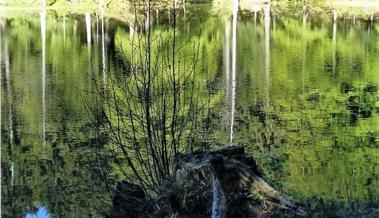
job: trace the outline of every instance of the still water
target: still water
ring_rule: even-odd
[[[239,10],[238,6],[220,12],[211,5],[191,6],[179,12],[178,42],[183,44],[190,40],[198,40],[204,54],[201,60],[201,80],[208,89],[211,115],[209,137],[212,147],[216,148],[233,144],[244,145],[253,155],[264,170],[266,179],[278,189],[309,205],[313,209],[322,209],[332,217],[343,217],[353,214],[364,217],[356,208],[365,208],[367,215],[373,215],[379,206],[379,55],[379,24],[370,21],[341,19],[335,22],[331,19],[293,18],[276,16],[267,10],[257,13]],[[94,138],[89,117],[84,102],[95,87],[92,79],[94,71],[100,79],[121,72],[125,41],[133,31],[123,18],[105,16],[103,12],[79,14],[66,14],[43,10],[42,11],[5,13],[0,19],[1,93],[2,217],[35,217],[39,215],[54,217],[100,217],[108,212],[111,201],[106,182],[115,184],[120,180],[119,173],[111,171],[111,157],[97,155],[99,142]],[[167,11],[157,11],[153,20],[152,31],[169,31],[167,23],[170,18]]]

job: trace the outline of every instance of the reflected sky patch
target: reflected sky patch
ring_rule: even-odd
[[[36,213],[30,213],[26,214],[25,218],[49,218],[48,212],[47,211],[45,207],[40,207]]]

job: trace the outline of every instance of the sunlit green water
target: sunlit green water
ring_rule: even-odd
[[[265,172],[266,179],[277,188],[301,201],[310,202],[313,207],[330,208],[363,204],[368,207],[377,208],[379,201],[379,96],[377,89],[379,82],[379,25],[374,22],[343,20],[334,23],[330,20],[307,20],[269,16],[239,11],[236,26],[230,9],[222,14],[212,15],[212,6],[200,5],[180,11],[178,39],[178,44],[185,44],[190,39],[200,42],[202,55],[198,80],[210,95],[209,107],[211,112],[210,128],[208,134],[213,148],[234,144],[243,145],[251,152]],[[122,59],[130,34],[129,25],[115,19],[103,18],[98,14],[57,16],[54,12],[33,12],[1,17],[1,50],[2,186],[2,212],[4,217],[21,217],[43,206],[53,217],[86,217],[106,211],[111,204],[105,181],[115,184],[121,178],[106,165],[100,168],[98,163],[111,163],[112,157],[102,155],[100,159],[97,153],[101,151],[101,142],[96,141],[83,101],[95,87],[91,81],[94,72],[100,78],[121,72]],[[155,15],[152,32],[168,32],[168,15],[164,11]],[[341,216],[345,216],[344,212],[337,212]]]

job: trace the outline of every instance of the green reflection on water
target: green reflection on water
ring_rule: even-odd
[[[246,146],[255,157],[265,172],[266,178],[278,188],[304,201],[308,200],[317,205],[318,200],[311,200],[315,196],[329,202],[346,203],[358,202],[376,204],[379,200],[379,138],[379,98],[376,88],[379,84],[379,25],[371,22],[340,20],[336,23],[326,20],[311,20],[305,21],[289,18],[265,17],[260,12],[256,19],[249,13],[240,13],[237,25],[237,37],[234,39],[231,13],[220,17],[212,16],[208,7],[192,7],[181,13],[179,24],[183,25],[178,34],[178,43],[183,45],[190,39],[200,43],[202,57],[200,61],[198,82],[204,85],[204,93],[210,94],[209,104],[211,115],[209,136],[213,148],[229,145],[232,104],[231,81],[232,76],[233,39],[236,40],[236,59],[235,120],[232,143]],[[83,15],[56,16],[52,13],[46,13],[46,42],[43,46],[41,27],[41,16],[37,14],[14,18],[2,18],[1,46],[2,108],[2,188],[3,198],[2,207],[4,216],[19,215],[35,210],[41,204],[45,205],[50,213],[58,217],[86,217],[90,214],[98,214],[111,204],[104,181],[104,172],[96,164],[99,160],[93,147],[97,145],[83,102],[87,91],[92,91],[94,86],[91,82],[92,72],[102,72],[103,67],[110,74],[121,73],[122,56],[128,46],[129,26],[112,19],[105,19],[104,36],[101,30],[101,17],[92,13],[90,21]],[[163,12],[155,17],[154,34],[164,34],[169,31],[167,14]],[[113,181],[121,178],[117,169],[107,165],[104,169]],[[103,161],[112,165],[112,159],[108,151],[101,149]],[[185,54],[191,56],[192,48],[184,48]],[[42,56],[44,47],[46,52],[44,66]],[[41,80],[45,68],[45,86]]]

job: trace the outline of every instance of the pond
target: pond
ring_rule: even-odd
[[[211,150],[232,144],[243,145],[253,155],[263,170],[266,180],[279,190],[307,204],[314,209],[321,209],[330,217],[373,217],[378,213],[379,197],[379,23],[365,20],[338,19],[335,23],[330,19],[282,17],[266,11],[257,13],[233,8],[221,10],[210,3],[190,6],[179,11],[177,37],[179,45],[195,40],[201,47],[199,83],[203,84],[209,99],[209,119],[205,133]],[[104,217],[112,203],[109,194],[109,184],[115,184],[123,178],[114,163],[112,155],[99,155],[103,143],[97,139],[86,105],[88,97],[97,88],[93,83],[93,76],[103,78],[123,72],[126,41],[134,31],[122,17],[104,15],[100,12],[81,14],[66,14],[43,10],[26,12],[16,11],[6,13],[0,17],[1,102],[2,210],[3,217],[36,217],[40,213],[52,217]],[[171,28],[168,24],[170,17],[167,10],[157,10],[153,17],[152,32],[166,32]]]

